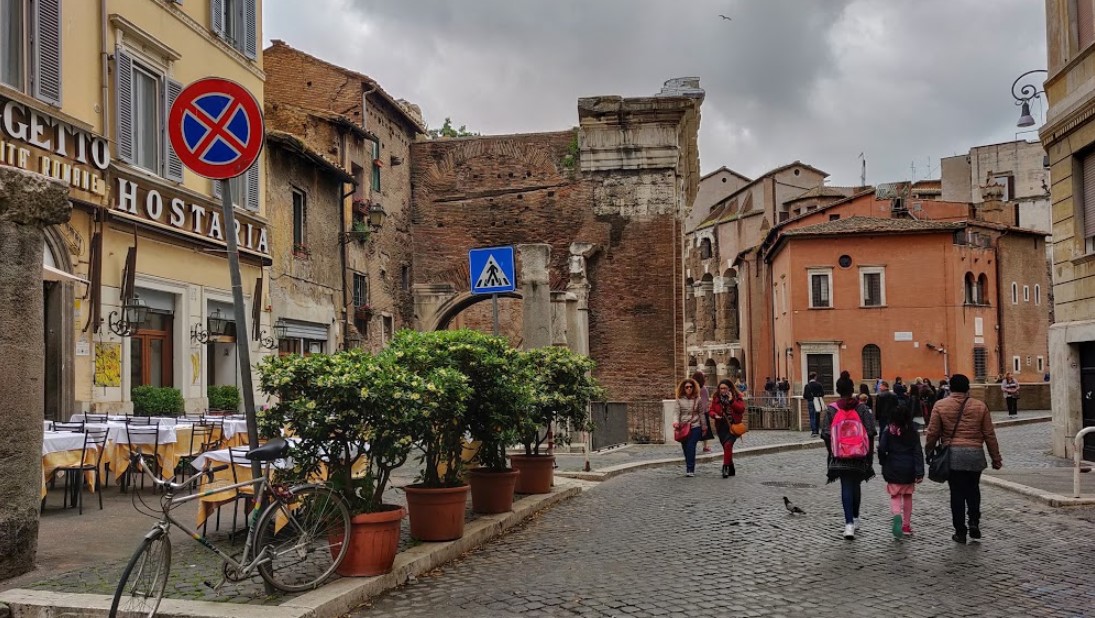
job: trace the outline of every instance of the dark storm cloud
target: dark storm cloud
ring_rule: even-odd
[[[665,78],[698,75],[707,93],[701,130],[701,160],[705,171],[725,164],[751,176],[797,158],[833,173],[836,184],[857,181],[859,152],[868,155],[870,183],[938,173],[938,158],[967,150],[972,145],[1013,139],[1016,113],[1007,90],[1017,74],[1045,64],[1043,5],[1031,0],[568,0],[318,0],[305,2],[266,0],[265,34],[378,79],[390,93],[419,103],[432,127],[448,116],[476,131],[495,133],[561,129],[576,124],[575,99],[594,94],[644,95],[656,92]]]

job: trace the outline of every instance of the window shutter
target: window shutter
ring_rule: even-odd
[[[166,119],[173,104],[183,88],[181,83],[168,79],[165,87],[166,103],[164,117],[164,122],[163,141],[165,149],[165,159],[166,163],[165,176],[168,180],[179,182],[183,182],[183,165],[176,152],[171,144],[166,127]]]
[[[255,59],[257,54],[257,21],[256,0],[244,0],[244,25],[245,31],[243,36],[244,42],[244,52],[250,59]]]
[[[1078,38],[1078,45],[1080,50],[1084,49],[1095,42],[1095,5],[1092,0],[1079,0],[1076,2],[1077,14]]]
[[[61,102],[61,13],[60,0],[39,0],[34,4],[35,10],[32,21],[32,29],[33,95],[41,101],[60,106]]]
[[[210,0],[211,29],[214,34],[219,37],[224,38],[224,0]]]
[[[257,162],[246,172],[246,203],[245,207],[249,210],[258,212],[259,208],[259,166]]]
[[[117,153],[120,159],[128,163],[134,163],[134,158],[133,112],[132,105],[132,80],[133,64],[132,59],[122,47],[117,47],[115,53],[115,106],[117,121]]]
[[[1083,205],[1083,221],[1084,237],[1089,238],[1095,236],[1095,152],[1091,152],[1084,156],[1083,161],[1083,193],[1082,197]]]
[[[812,275],[811,278],[813,305],[815,307],[825,307],[829,305],[825,296],[826,289],[825,291],[824,279],[822,275]]]

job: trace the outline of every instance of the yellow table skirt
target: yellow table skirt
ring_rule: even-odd
[[[42,456],[43,478],[41,493],[42,498],[46,498],[49,479],[61,468],[81,465],[82,450],[61,451]],[[97,450],[88,450],[83,463],[94,464],[97,456]],[[94,493],[94,474],[89,471],[84,474],[89,487]]]

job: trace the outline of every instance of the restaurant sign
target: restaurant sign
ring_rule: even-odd
[[[154,185],[148,180],[114,169],[115,184],[113,210],[160,225],[170,231],[178,231],[190,236],[195,235],[223,243],[226,239],[221,210],[208,201],[200,200],[164,186]],[[264,255],[269,255],[267,225],[238,211],[234,230],[239,248]]]
[[[111,161],[109,144],[104,138],[51,116],[28,105],[0,96],[0,164],[35,172],[65,182],[72,190],[86,194],[73,196],[98,203],[107,193],[105,174]]]

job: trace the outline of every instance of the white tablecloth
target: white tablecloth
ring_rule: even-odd
[[[173,427],[177,423],[177,419],[172,417],[151,417],[151,423],[157,423],[161,426],[168,426]],[[108,422],[124,422],[134,417],[128,417],[124,415],[107,415]],[[82,412],[71,416],[70,422],[85,422],[86,416]],[[101,418],[102,415],[93,415]]]
[[[85,427],[89,429],[98,430],[106,429],[108,442],[119,444],[129,444],[129,439],[125,423],[114,422],[105,423],[86,423]],[[160,425],[157,432],[159,445],[177,443],[176,427]],[[151,433],[141,434],[133,433],[133,440],[134,444],[153,444],[155,440]],[[137,425],[131,425],[135,428],[147,426]]]
[[[53,453],[68,451],[78,451],[82,449],[84,444],[84,433],[44,431],[42,450],[43,456]]]

